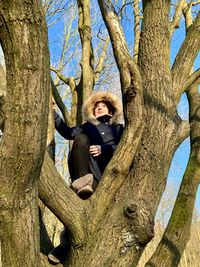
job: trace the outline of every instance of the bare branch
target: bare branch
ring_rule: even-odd
[[[134,1],[133,7],[134,15],[134,59],[137,64],[138,61],[139,46],[140,34],[140,19],[139,4],[140,0],[136,0],[138,1]]]
[[[134,2],[135,1],[131,1],[129,2],[123,1],[122,5],[119,9],[118,15],[119,14],[121,18],[123,15],[123,10],[128,6],[133,4]]]
[[[111,40],[113,46],[114,43],[115,47],[113,50],[116,62],[117,62],[118,68],[121,68],[124,64],[124,58],[129,58],[130,60],[130,56],[126,42],[123,30],[120,24],[120,21],[111,2],[112,1],[108,1],[98,0],[99,3],[103,17],[104,20],[107,26],[107,27]]]
[[[110,39],[108,36],[105,41],[104,45],[102,49],[102,53],[99,59],[99,61],[97,65],[94,74],[95,72],[94,79],[94,84],[96,84],[99,78],[99,76],[102,71],[104,65],[103,65],[106,55],[107,48],[110,41]]]
[[[63,74],[60,72],[61,71],[57,69],[52,66],[51,65],[51,69],[50,67],[51,71],[55,72],[59,79],[69,86],[70,86],[70,78],[68,78]]]
[[[175,29],[179,27],[180,19],[182,14],[182,10],[185,3],[185,0],[179,0],[177,4],[173,19],[170,25],[170,35],[172,36],[173,33]]]
[[[187,31],[192,24],[193,23],[192,10],[193,3],[191,0],[188,4],[187,1],[185,1],[185,4],[183,9],[183,13],[185,18],[186,31],[187,33]]]
[[[81,0],[77,0],[78,5],[79,17],[78,28],[81,40],[82,48],[82,57],[80,65],[81,65],[82,71],[82,78],[80,81],[79,90],[80,88],[82,92],[81,93],[78,89],[79,98],[82,98],[83,103],[84,102],[92,92],[94,84],[94,59],[92,43],[91,32],[90,10],[90,0],[86,0],[82,1]]]
[[[187,80],[182,89],[182,93],[186,91],[187,89],[188,91],[188,88],[192,86],[192,84],[199,82],[200,82],[200,68],[197,70],[189,76]]]
[[[195,6],[200,4],[200,0],[199,0],[195,2],[192,2],[192,5]]]
[[[199,51],[200,47],[200,11],[199,13],[192,25],[189,27],[185,40],[182,45],[177,55],[174,63],[172,69],[172,77],[174,92],[174,98],[176,102],[178,102],[182,92],[182,88],[186,81],[189,75],[191,69],[193,65],[195,59]]]
[[[60,0],[56,1],[48,0],[43,3],[43,7],[46,15],[47,24],[49,22],[51,23],[47,26],[50,27],[56,24],[68,11],[72,6],[68,6],[70,1]]]
[[[60,96],[60,94],[59,94],[57,89],[52,79],[51,80],[51,84],[53,96],[55,100],[57,105],[61,111],[63,115],[64,121],[65,121],[67,125],[71,126],[72,124],[72,123],[69,113]]]

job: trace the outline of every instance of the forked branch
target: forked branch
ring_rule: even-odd
[[[200,48],[200,11],[193,23],[189,28],[185,39],[177,55],[174,63],[172,69],[172,74],[174,93],[174,98],[176,102],[176,104],[179,100],[182,93],[182,89],[188,78],[190,71],[191,70],[195,60]]]

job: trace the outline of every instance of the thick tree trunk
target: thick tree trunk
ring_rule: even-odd
[[[190,86],[187,90],[187,94],[189,105],[189,120],[191,124],[190,138],[191,140],[191,151],[189,160],[173,210],[172,215],[169,222],[162,239],[153,255],[150,259],[145,266],[169,266],[173,267],[178,265],[180,261],[181,257],[189,239],[190,235],[190,230],[192,221],[195,199],[200,179],[200,145],[199,141],[200,131],[199,119],[200,115],[199,111],[200,103],[200,96],[198,90],[198,82]],[[187,29],[191,26],[193,21],[192,15],[188,9],[186,16],[191,19],[186,19],[186,25]],[[190,47],[195,40],[190,40]],[[178,97],[183,89],[178,91]],[[189,34],[191,36],[191,30]]]
[[[52,162],[47,155],[44,161],[40,183],[40,197],[43,201],[57,216],[69,231],[71,246],[67,262],[67,267],[90,266],[122,267],[136,266],[143,249],[153,236],[153,221],[157,207],[166,183],[166,178],[172,157],[177,147],[188,134],[189,130],[188,125],[179,118],[176,111],[177,96],[180,92],[174,94],[173,79],[179,81],[177,74],[179,69],[176,64],[173,70],[174,78],[170,69],[169,48],[170,37],[168,20],[170,0],[143,1],[144,15],[139,50],[138,66],[130,56],[120,24],[110,0],[99,1],[104,19],[108,28],[120,74],[125,111],[125,117],[126,125],[123,137],[113,158],[105,171],[104,176],[95,194],[89,200],[81,201],[71,189],[67,187],[56,171]],[[48,98],[47,88],[48,84],[47,40],[45,35],[46,29],[42,21],[43,16],[39,3],[35,1],[12,1],[12,5],[4,0],[0,0],[0,38],[3,45],[6,60],[8,89],[5,110],[6,117],[4,135],[0,152],[1,156],[0,165],[1,174],[0,193],[0,233],[2,245],[2,256],[3,266],[39,266],[39,260],[37,198],[37,185],[45,144]],[[81,29],[83,45],[83,65],[86,58],[84,79],[87,78],[87,68],[93,73],[90,22],[87,18],[83,18]],[[83,79],[79,84],[88,94],[87,85],[91,89],[94,76],[88,75],[89,84]],[[80,18],[86,11],[88,17],[89,1],[78,1],[81,9]],[[83,11],[83,2],[87,8]],[[192,60],[184,71],[189,68]]]
[[[194,207],[195,199],[200,179],[200,144],[199,140],[200,134],[200,128],[199,121],[200,115],[199,111],[200,103],[200,97],[197,86],[192,86],[189,90],[187,94],[190,107],[191,136],[191,151],[189,160],[178,195],[176,201],[169,223],[166,229],[162,239],[154,254],[145,266],[169,266],[173,267],[178,265],[186,245],[189,239]]]
[[[49,59],[47,37],[47,33],[43,11],[40,1],[2,1],[0,3],[0,38],[5,57],[7,78],[7,91],[5,107],[5,124],[2,143],[0,150],[0,171],[1,175],[0,184],[0,231],[2,250],[2,266],[8,267],[23,266],[31,267],[39,266],[39,239],[38,216],[38,194],[37,186],[46,143],[48,109],[49,95]]]
[[[146,245],[150,241],[154,234],[153,230],[154,218],[160,199],[165,188],[167,174],[174,153],[178,146],[189,134],[189,124],[181,120],[177,113],[176,107],[177,103],[176,88],[173,87],[173,73],[170,69],[170,34],[169,15],[170,1],[143,1],[144,13],[139,49],[138,66],[130,56],[119,20],[112,5],[112,1],[99,0],[99,4],[112,42],[114,54],[120,73],[126,125],[124,135],[112,160],[104,172],[104,176],[96,192],[89,200],[79,203],[80,210],[77,215],[77,210],[75,196],[71,197],[70,205],[65,205],[66,221],[63,212],[58,212],[60,203],[56,204],[48,202],[49,207],[60,217],[65,225],[69,227],[72,235],[72,241],[71,252],[68,257],[67,266],[73,267],[82,266],[122,266],[136,266],[139,259]],[[71,215],[74,211],[77,217],[77,224]],[[81,225],[80,218],[84,215],[84,219]],[[70,197],[70,191],[66,191],[66,195]],[[47,199],[44,193],[43,198]]]

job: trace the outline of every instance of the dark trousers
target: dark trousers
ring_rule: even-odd
[[[89,150],[90,144],[89,140],[87,136],[83,134],[80,134],[75,137],[71,153],[70,152],[69,165],[69,169],[72,180],[73,181],[89,173],[91,173],[89,166],[90,161],[90,157]]]

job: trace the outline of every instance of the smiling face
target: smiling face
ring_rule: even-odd
[[[97,102],[94,108],[94,116],[97,118],[101,116],[110,114],[107,104],[103,101],[98,101],[100,102]]]

